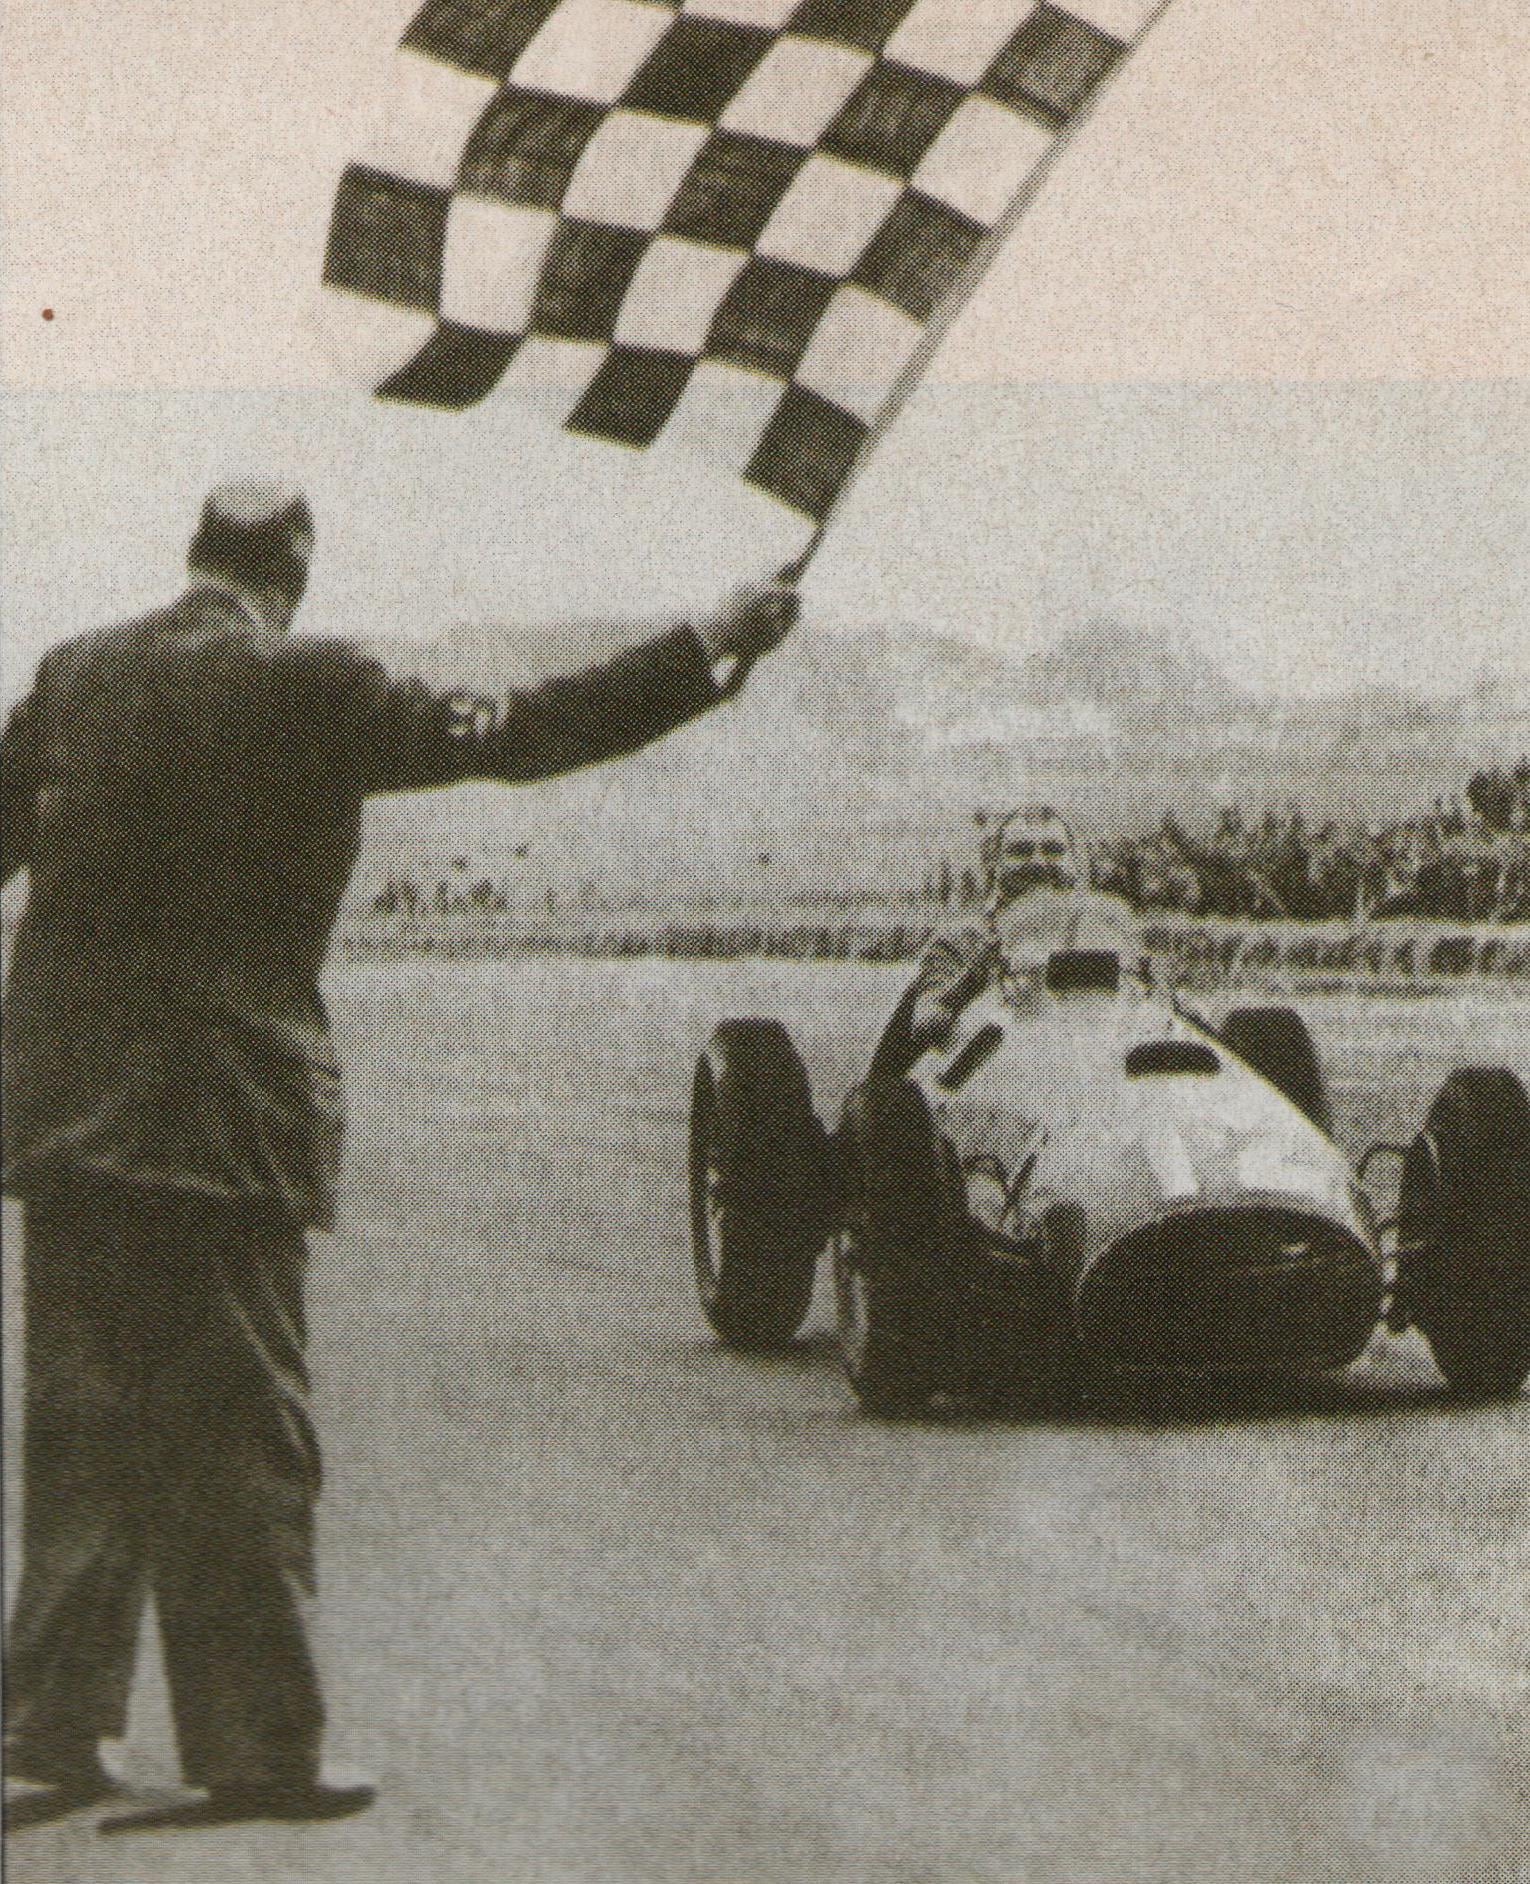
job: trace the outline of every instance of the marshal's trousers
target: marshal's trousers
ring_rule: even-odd
[[[145,1597],[155,1598],[182,1767],[190,1782],[224,1788],[301,1781],[316,1773],[324,1712],[309,1637],[319,1456],[308,1409],[303,1290],[308,1253],[301,1229],[262,1209],[82,1177],[26,1200],[24,1241],[26,1346],[23,1567],[11,1622],[6,1701],[8,1739],[18,1751],[66,1754],[123,1731]]]

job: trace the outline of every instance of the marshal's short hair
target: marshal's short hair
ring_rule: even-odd
[[[306,587],[315,532],[314,519],[305,495],[293,486],[248,479],[222,484],[208,495],[187,554],[189,567],[229,578],[254,591],[274,589],[290,600],[300,599]]]

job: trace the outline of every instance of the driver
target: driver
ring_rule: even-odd
[[[914,983],[899,1011],[907,1015],[909,1064],[923,1052],[948,1040],[962,1008],[1001,974],[1037,977],[1055,951],[1099,949],[1133,961],[1139,952],[1134,913],[1122,899],[1092,890],[1073,834],[1059,813],[1048,805],[1026,805],[1000,816],[985,835],[981,856],[987,893],[981,920],[937,931],[926,945]]]

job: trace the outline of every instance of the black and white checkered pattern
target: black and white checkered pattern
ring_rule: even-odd
[[[641,447],[672,422],[705,431],[723,393],[750,418],[714,440],[746,478],[817,522],[825,516],[874,424],[916,358],[928,323],[968,281],[976,254],[1024,195],[1055,141],[1163,6],[1159,0],[790,0],[427,0],[401,41],[394,107],[364,159],[344,172],[333,213],[324,277],[345,303],[347,337],[383,397],[465,408],[503,384],[563,387],[571,429]]]

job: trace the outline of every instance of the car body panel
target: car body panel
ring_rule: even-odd
[[[923,1054],[910,1070],[963,1173],[968,1211],[996,1260],[1040,1255],[1066,1282],[1083,1337],[1124,1364],[1339,1365],[1361,1351],[1380,1313],[1384,1272],[1373,1220],[1346,1154],[1278,1089],[1229,1050],[1210,1027],[1138,975],[1122,972],[1117,986],[1052,990],[1045,975],[1015,975],[971,1001],[942,1048]]]

